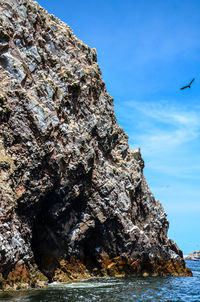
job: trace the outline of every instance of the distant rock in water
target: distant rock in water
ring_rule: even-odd
[[[0,0],[0,7],[0,184],[0,289],[13,289],[45,286],[48,281],[67,281],[91,276],[160,275],[191,275],[190,270],[186,268],[182,253],[174,242],[167,237],[168,222],[161,204],[153,196],[146,183],[143,173],[144,164],[139,150],[131,151],[128,144],[128,137],[117,123],[113,108],[113,100],[106,90],[97,61],[96,49],[91,49],[76,37],[67,25],[48,13],[35,2],[28,0]]]
[[[184,255],[184,259],[187,260],[193,260],[200,261],[200,250],[196,250],[198,251],[194,251],[193,253],[189,253],[188,255]]]

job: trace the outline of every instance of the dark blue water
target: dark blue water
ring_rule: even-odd
[[[0,294],[0,301],[25,302],[62,302],[66,301],[75,302],[90,302],[94,301],[99,302],[122,301],[126,302],[139,301],[174,301],[200,302],[200,261],[187,261],[187,266],[192,270],[194,277],[155,277],[133,278],[102,278],[86,280],[75,283],[58,285],[54,284],[50,285],[47,289],[41,290],[36,290],[13,293],[12,292]]]

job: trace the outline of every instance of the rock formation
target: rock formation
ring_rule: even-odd
[[[91,49],[76,37],[67,25],[48,13],[35,2],[28,0],[0,0],[0,225],[0,289],[42,286],[49,281],[56,280],[66,281],[88,276],[121,275],[192,275],[185,266],[182,253],[174,242],[167,237],[168,225],[165,213],[159,201],[155,200],[146,183],[143,173],[144,164],[139,150],[131,151],[128,145],[128,137],[117,123],[113,108],[113,100],[106,90],[97,61],[96,49]]]
[[[192,253],[187,254],[189,255],[184,255],[184,259],[187,260],[189,260],[200,261],[200,250],[197,250]]]

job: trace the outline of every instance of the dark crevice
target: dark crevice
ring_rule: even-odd
[[[61,188],[60,183],[57,183],[54,188],[38,201],[37,205],[37,209],[32,209],[31,213],[38,212],[32,226],[32,248],[35,258],[35,260],[41,270],[49,279],[51,281],[54,275],[55,270],[59,267],[59,258],[69,255],[68,248],[68,238],[69,234],[75,226],[77,222],[81,220],[82,211],[83,213],[87,206],[88,196],[85,194],[86,188],[81,186],[80,196],[76,196],[73,191],[73,180],[71,179],[72,183],[67,186]]]

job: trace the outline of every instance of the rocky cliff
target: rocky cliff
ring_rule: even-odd
[[[65,281],[88,276],[119,275],[192,275],[185,265],[182,254],[174,242],[167,237],[168,225],[165,213],[159,201],[155,200],[146,183],[143,173],[144,164],[139,150],[133,151],[129,149],[127,136],[117,124],[113,108],[113,100],[106,90],[97,61],[96,49],[91,49],[76,37],[67,25],[48,13],[35,2],[28,0],[0,0],[0,225],[0,285],[1,289],[42,286],[51,280]]]

